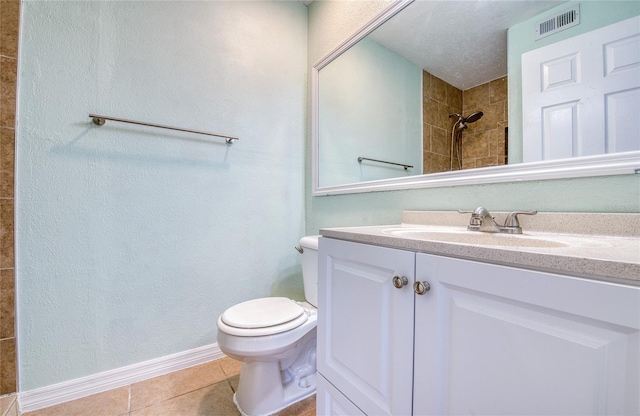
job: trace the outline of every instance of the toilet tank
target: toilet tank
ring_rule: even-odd
[[[319,235],[309,236],[304,237],[299,240],[299,245],[302,249],[302,267],[304,290],[306,301],[312,305],[317,307],[318,293],[318,243]]]

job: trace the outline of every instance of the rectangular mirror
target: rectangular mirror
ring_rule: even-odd
[[[507,29],[550,9],[562,11],[579,3],[558,1],[491,1],[436,2],[401,0],[393,4],[314,66],[312,76],[312,160],[313,194],[318,195],[425,187],[633,173],[640,164],[640,133],[633,139],[639,146],[631,151],[522,163],[522,120],[515,116],[509,132],[509,114],[522,112],[520,72],[507,74]],[[628,66],[640,76],[640,63],[630,62]],[[590,2],[586,14],[592,13],[597,2]],[[630,94],[632,105],[636,95]]]

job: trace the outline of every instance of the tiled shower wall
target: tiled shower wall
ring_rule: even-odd
[[[448,118],[449,113],[458,113],[467,116],[476,111],[481,111],[485,114],[478,122],[468,124],[468,129],[462,133],[462,165],[463,169],[500,165],[507,163],[507,140],[506,135],[508,107],[507,92],[507,77],[500,78],[470,89],[463,91],[451,85],[423,70],[423,121],[423,174],[447,171],[451,170],[451,131],[457,117]],[[457,171],[457,164],[453,163],[453,169]]]
[[[464,169],[503,165],[507,163],[507,142],[506,129],[508,125],[508,107],[507,78],[506,76],[473,88],[463,91],[463,115],[467,116],[476,111],[481,111],[485,114],[478,122],[468,124],[468,129],[462,133],[462,155],[462,168]]]
[[[19,13],[20,0],[0,0],[0,395],[16,392],[15,307],[14,262],[14,168],[15,122],[17,66]]]
[[[459,89],[425,71],[423,71],[423,146],[423,174],[449,171],[451,166],[450,150],[451,146],[451,129],[458,118],[449,118],[448,114],[462,112],[463,100],[463,92]]]

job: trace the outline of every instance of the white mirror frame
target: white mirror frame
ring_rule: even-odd
[[[415,0],[398,0],[346,40],[312,67],[312,195],[316,196],[438,187],[541,180],[631,174],[640,174],[640,151],[610,154],[528,163],[522,163],[458,171],[452,171],[338,185],[319,187],[319,71],[360,40]]]

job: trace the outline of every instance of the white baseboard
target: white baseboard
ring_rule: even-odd
[[[143,362],[48,386],[28,391],[17,393],[20,412],[28,412],[55,405],[132,384],[144,380],[197,365],[222,358],[224,355],[219,348],[217,343]]]

